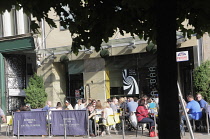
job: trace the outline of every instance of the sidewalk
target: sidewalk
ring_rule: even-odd
[[[138,137],[136,138],[136,133],[135,131],[126,131],[125,134],[125,139],[137,139],[137,138],[146,139],[158,139],[158,137],[148,137],[148,134],[150,134],[146,131],[145,130],[143,136],[141,135],[141,131],[138,131]],[[119,130],[118,135],[116,135],[114,131],[111,131],[111,135],[107,135],[102,137],[96,136],[98,137],[91,137],[94,139],[121,139],[123,138],[121,130],[120,132]],[[46,138],[57,139],[62,139],[65,137],[63,136],[53,136],[51,137],[47,136],[41,137],[43,136],[20,136],[20,138],[29,139],[42,139]],[[1,130],[1,132],[0,139],[13,139],[18,138],[15,136],[13,137],[12,135],[8,136],[6,136],[6,126],[7,125],[3,124]],[[195,132],[194,135],[195,139],[210,139],[210,135],[209,134],[208,136],[206,132]],[[73,139],[71,138],[78,139],[84,139],[88,137],[80,136],[75,136],[77,137],[71,136],[67,136],[67,139]],[[186,132],[184,137],[181,138],[183,139],[191,139],[189,132]],[[170,138],[173,139],[173,138],[174,137]]]

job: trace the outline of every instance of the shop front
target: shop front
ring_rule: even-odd
[[[158,93],[157,90],[158,86],[157,81],[157,69],[156,54],[153,54],[145,52],[145,53],[132,54],[128,55],[110,57],[106,59],[106,70],[108,70],[110,74],[110,93],[111,97],[130,96],[135,97],[139,97],[143,95],[147,95],[150,96]]]
[[[1,57],[0,55],[1,74],[0,72],[1,80],[1,107],[6,113],[10,113],[20,107],[24,102],[25,94],[24,90],[26,87],[29,79],[33,74],[36,70],[36,55],[34,51],[35,47],[33,39],[34,38],[30,35],[22,35],[18,36],[1,38],[0,43],[0,49]]]
[[[80,60],[70,61],[69,64],[69,76],[70,80],[69,85],[69,98],[71,98],[74,104],[78,98],[91,98],[100,99],[104,101],[108,98],[125,96],[128,97],[136,97],[140,98],[141,96],[146,95],[150,97],[158,97],[158,69],[156,59],[156,53],[143,52],[145,53],[140,53],[124,55],[112,56],[104,58],[100,58]],[[179,80],[184,97],[185,96],[193,93],[192,73],[194,68],[194,60],[196,56],[194,56],[195,51],[194,47],[179,48],[177,51],[187,51],[189,55],[189,59],[187,61],[177,62],[178,66],[179,76]]]

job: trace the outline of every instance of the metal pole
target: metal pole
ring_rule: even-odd
[[[207,130],[208,136],[209,134],[209,120],[208,119],[210,111],[209,113],[208,109],[209,111],[208,107],[208,103],[206,106],[205,112],[206,110],[206,118]]]
[[[14,125],[14,113],[12,111],[12,125]],[[12,134],[14,137],[14,126],[12,126]]]
[[[124,119],[122,119],[122,129],[123,135],[123,139],[125,139],[125,135],[124,126]]]
[[[154,112],[154,116],[155,128],[155,133],[156,131],[156,112]]]
[[[51,125],[49,118],[50,115],[49,114],[50,111],[48,111],[48,134],[50,138],[50,130],[51,126],[50,123]]]
[[[179,98],[184,112],[185,118],[186,116],[186,121],[188,128],[190,132],[191,139],[194,139],[194,135],[192,129],[189,119],[186,109],[184,105],[182,94],[180,88],[178,81],[177,83],[179,94]]]
[[[64,118],[64,139],[66,139],[66,120]]]
[[[87,123],[88,126],[87,131],[88,129],[87,133],[88,131],[88,139],[90,137],[89,132],[89,121],[88,110],[86,110],[87,120],[88,125]]]
[[[19,119],[18,121],[18,137],[16,138],[20,139],[19,132]]]

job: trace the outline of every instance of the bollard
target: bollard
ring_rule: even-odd
[[[20,139],[19,130],[19,119],[18,121],[18,134],[17,138]]]
[[[66,122],[64,118],[64,139],[66,139]]]
[[[124,123],[124,119],[122,119],[122,129],[123,135],[123,139],[125,139],[125,134]]]

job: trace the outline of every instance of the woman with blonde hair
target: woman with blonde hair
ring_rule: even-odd
[[[102,117],[106,119],[109,115],[113,115],[114,113],[113,109],[111,108],[109,103],[107,102],[105,102],[104,105],[104,110],[102,116]]]
[[[119,105],[122,110],[126,112],[126,103],[124,97],[120,97],[119,100]]]
[[[110,106],[109,102],[104,102],[104,108],[102,113],[102,117],[100,121],[99,119],[99,123],[101,123],[106,124],[106,120],[109,115],[113,115],[114,114],[113,110]],[[100,135],[103,136],[106,134],[105,131],[104,125],[100,125],[99,127],[101,130],[101,131]]]
[[[100,100],[97,100],[96,103],[95,107],[95,111],[98,117],[101,117],[102,115],[103,110],[104,110]]]

